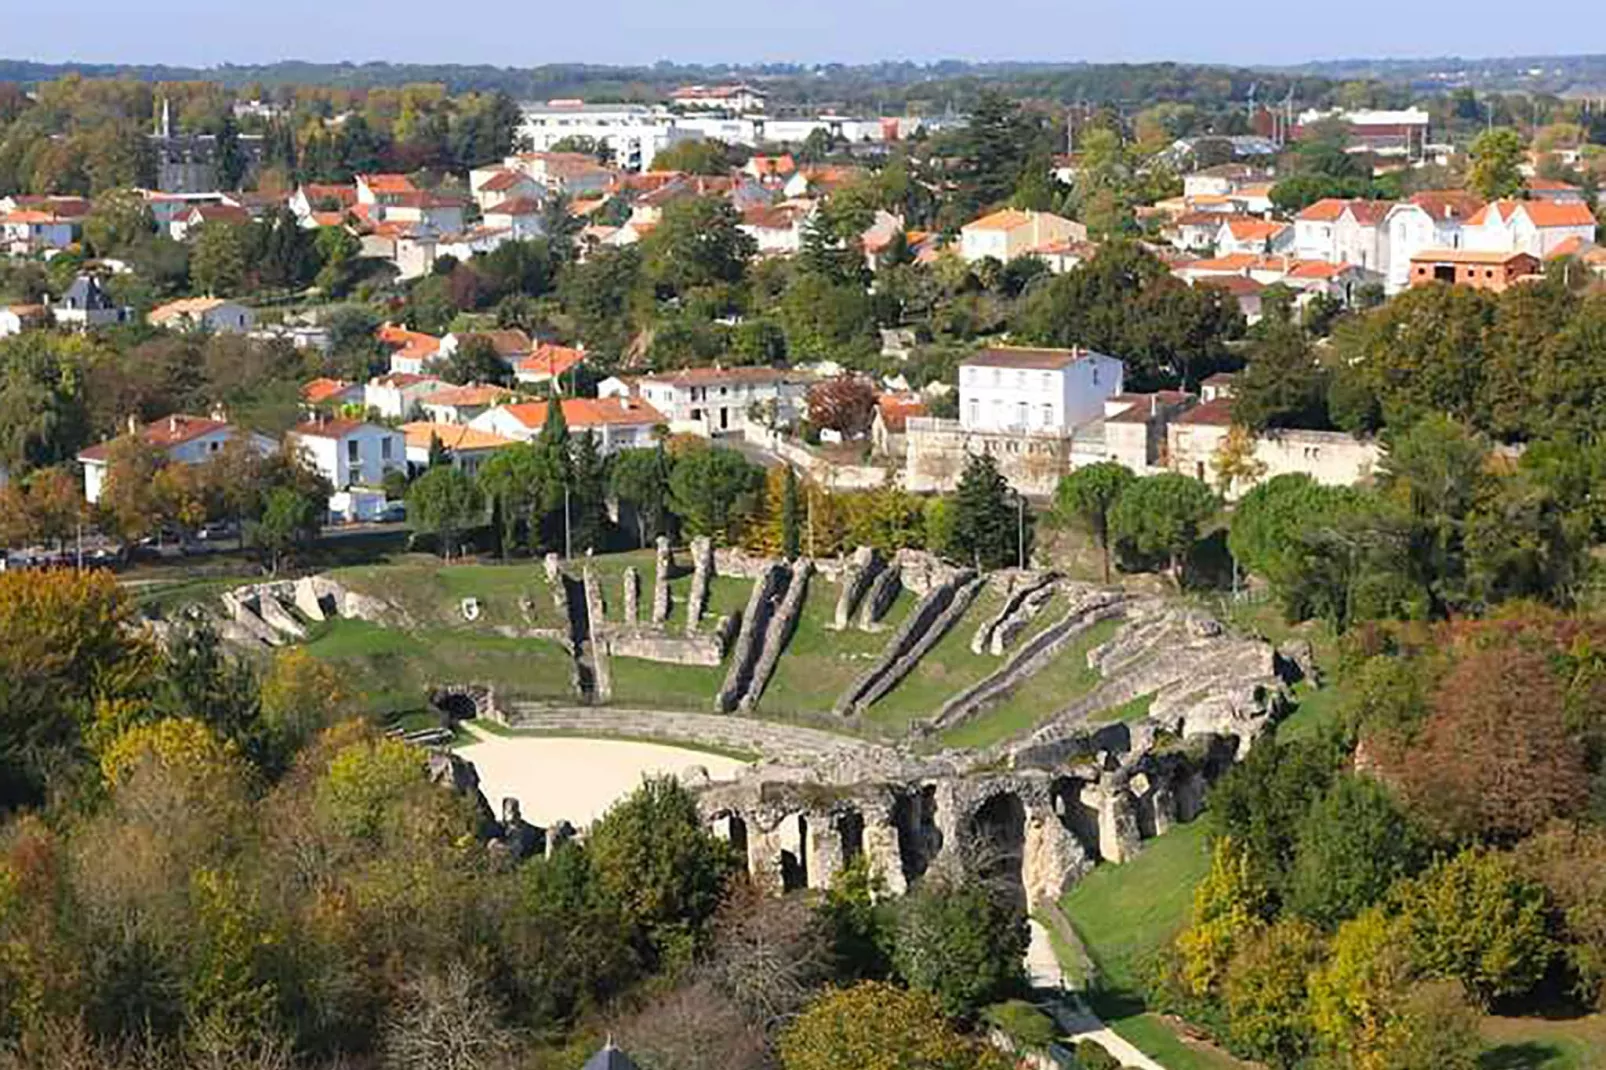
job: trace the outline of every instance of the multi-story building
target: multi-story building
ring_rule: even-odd
[[[1124,363],[1114,358],[1082,349],[1039,349],[995,347],[964,360],[959,367],[960,425],[966,431],[1060,435],[1102,414],[1105,399],[1123,392]]]
[[[1324,198],[1301,211],[1295,218],[1293,252],[1299,259],[1354,265],[1379,276],[1386,274],[1389,259],[1388,230],[1384,223],[1394,202],[1353,199]]]
[[[982,217],[962,227],[960,234],[960,256],[969,264],[988,258],[1004,263],[1059,242],[1083,242],[1087,240],[1087,229],[1083,224],[1046,212],[1004,209]]]
[[[651,405],[631,396],[611,396],[602,398],[567,398],[560,401],[565,423],[571,435],[589,431],[596,435],[599,451],[605,456],[624,449],[650,447],[656,432],[665,422],[664,415]],[[547,420],[548,402],[541,401],[498,406],[488,410],[468,423],[467,428],[517,442],[533,442],[540,434]]]
[[[629,385],[618,379],[605,382],[598,390],[606,396],[636,394],[665,417],[671,431],[712,437],[746,430],[751,416],[757,414],[760,425],[775,427],[791,425],[802,416],[813,377],[797,371],[762,367],[723,368],[716,366],[642,376]]]
[[[406,446],[404,434],[396,429],[357,420],[331,419],[320,416],[293,428],[287,434],[285,442],[338,491],[354,487],[378,487],[383,483],[385,474],[391,471],[406,471]]]
[[[587,104],[581,101],[564,99],[523,105],[520,134],[535,152],[548,152],[561,143],[582,138],[607,148],[616,164],[628,170],[641,171],[649,170],[656,155],[678,141],[696,139],[699,134],[679,127],[673,114],[642,105],[624,104]]]
[[[1474,194],[1463,190],[1436,190],[1420,192],[1392,207],[1385,217],[1389,257],[1385,278],[1385,291],[1395,294],[1410,285],[1411,260],[1420,253],[1432,249],[1457,249],[1461,248],[1465,224],[1484,207],[1484,202]]]
[[[1469,250],[1495,252],[1522,252],[1543,259],[1563,245],[1593,242],[1596,232],[1596,220],[1589,206],[1580,201],[1574,202],[1500,200],[1490,203],[1470,218],[1463,229],[1463,246]]]

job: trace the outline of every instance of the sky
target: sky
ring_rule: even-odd
[[[1599,0],[1551,0],[1540,18],[1512,19],[1501,0],[1348,0],[1340,7],[1295,3],[1202,6],[1195,0],[729,0],[556,0],[456,5],[435,0],[275,0],[240,4],[210,0],[0,0],[0,57],[49,61],[164,63],[197,66],[284,60],[479,63],[523,67],[555,62],[642,64],[666,59],[682,62],[870,62],[887,59],[1043,60],[1104,62],[1157,60],[1243,64],[1278,64],[1328,58],[1462,55],[1475,56],[1606,53],[1606,24]]]

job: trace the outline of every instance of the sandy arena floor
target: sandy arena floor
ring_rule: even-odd
[[[458,748],[458,753],[476,766],[484,795],[499,817],[504,797],[518,798],[524,819],[539,826],[565,819],[582,828],[601,816],[612,803],[631,792],[647,775],[681,774],[691,766],[702,766],[714,780],[729,779],[746,764],[731,758],[665,745],[616,740],[557,737],[500,737],[479,732],[477,742]]]

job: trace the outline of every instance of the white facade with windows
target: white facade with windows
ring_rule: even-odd
[[[406,440],[402,432],[383,426],[352,421],[329,421],[325,423],[304,424],[287,433],[287,442],[338,490],[356,486],[380,486],[387,471],[406,469]]]
[[[988,350],[960,364],[960,427],[967,432],[1064,435],[1075,427],[1103,416],[1105,400],[1123,392],[1125,367],[1119,359],[1083,350],[1035,350],[1000,348]]]

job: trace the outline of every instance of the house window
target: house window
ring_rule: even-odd
[[[1053,421],[1053,405],[1046,404],[1041,407],[1041,425],[1046,428],[1052,425]]]
[[[970,399],[968,405],[968,421],[971,426],[977,425],[979,421],[979,402],[975,399]]]
[[[1095,386],[1099,384],[1099,370],[1097,365],[1095,364],[1092,369],[1092,382]]]
[[[993,369],[992,383],[995,387],[1001,385],[1001,372],[998,368]]]
[[[392,460],[392,440],[388,437],[381,440],[381,454],[382,460],[387,461]]]
[[[1017,424],[1024,429],[1028,423],[1028,403],[1023,401],[1017,404]]]
[[[348,464],[360,464],[360,441],[353,439],[347,442],[347,446]]]

